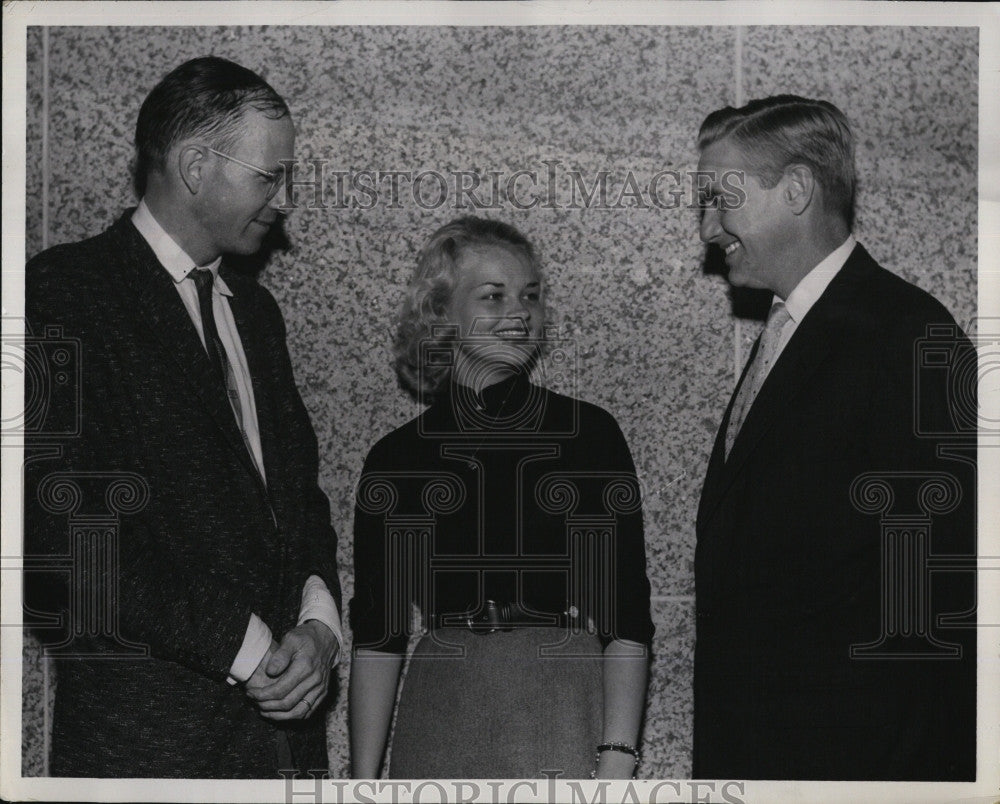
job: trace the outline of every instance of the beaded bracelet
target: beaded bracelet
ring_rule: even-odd
[[[601,753],[605,751],[616,751],[622,753],[630,754],[635,759],[632,778],[635,779],[635,771],[638,767],[641,761],[641,757],[640,753],[635,747],[623,742],[606,742],[598,745],[595,757],[595,767],[599,761]],[[591,772],[591,778],[596,778],[596,766]]]

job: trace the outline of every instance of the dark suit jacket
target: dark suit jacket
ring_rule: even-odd
[[[954,320],[934,298],[879,267],[860,245],[797,328],[771,371],[741,429],[728,460],[723,456],[728,409],[710,460],[698,513],[696,562],[697,634],[695,664],[694,777],[711,778],[961,780],[975,777],[975,634],[972,628],[943,628],[937,616],[970,609],[974,603],[974,577],[967,563],[975,550],[975,446],[957,431],[942,373],[916,372],[917,344],[931,323],[954,327]],[[962,498],[952,511],[930,517],[929,552],[953,568],[929,575],[932,630],[937,640],[962,645],[962,658],[851,656],[851,647],[877,641],[898,612],[881,606],[898,598],[893,589],[881,590],[883,557],[878,494],[860,506],[852,502],[851,486],[861,474],[921,472],[888,480],[896,493],[884,516],[920,514],[918,484],[928,471],[954,475]],[[964,442],[964,461],[938,457],[941,441]],[[955,328],[953,356],[975,359],[965,335]],[[920,437],[916,430],[948,432],[950,439]],[[926,645],[920,637],[907,644]]]
[[[76,339],[81,367],[78,402],[72,394],[52,395],[48,422],[79,418],[79,435],[55,440],[39,435],[29,440],[26,464],[26,553],[50,557],[70,554],[70,531],[88,515],[113,513],[117,557],[112,579],[90,575],[69,588],[86,597],[88,584],[114,590],[109,635],[89,626],[61,652],[75,656],[58,661],[51,767],[54,776],[277,777],[278,728],[286,732],[298,768],[326,768],[324,712],[283,728],[261,718],[241,689],[225,682],[253,612],[264,619],[277,639],[296,624],[303,584],[311,573],[323,577],[339,607],[341,603],[328,501],[318,486],[317,441],[293,379],[282,318],[273,297],[251,278],[222,269],[233,295],[230,301],[252,376],[268,487],[255,472],[226,397],[170,277],[125,214],[112,228],[92,239],[47,250],[29,262],[26,275],[26,306],[31,333],[41,339],[47,327],[60,326],[62,339]],[[137,477],[148,498],[137,512],[104,490],[127,472]],[[79,489],[80,502],[68,512],[51,483],[54,473],[67,473]],[[145,646],[147,657],[121,655],[129,642]],[[45,601],[46,606],[80,607],[79,599]],[[45,443],[61,447],[61,457],[44,456]]]

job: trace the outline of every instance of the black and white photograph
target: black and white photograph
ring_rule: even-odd
[[[3,800],[582,802],[986,802],[1000,794],[1000,198],[1000,3],[406,2],[16,2],[4,5],[2,703],[0,761]]]

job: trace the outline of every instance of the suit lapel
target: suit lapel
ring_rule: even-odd
[[[743,384],[746,380],[750,366],[755,358],[760,342],[759,336],[753,346],[748,358],[745,362],[739,381],[731,395],[720,426],[718,429],[712,452],[710,456],[697,516],[697,520],[700,525],[707,512],[707,503],[718,498],[718,487],[723,478],[723,470],[726,462],[725,449],[726,435],[736,399]]]
[[[245,446],[229,402],[170,276],[160,264],[149,246],[131,223],[129,212],[115,226],[121,260],[117,260],[125,283],[143,314],[139,320],[145,320],[162,348],[163,359],[173,365],[180,381],[190,387],[215,421],[242,463],[259,479],[259,475]]]
[[[794,406],[796,398],[808,384],[812,375],[837,346],[844,333],[844,317],[849,314],[853,299],[874,262],[859,244],[852,252],[845,264],[799,325],[769,373],[746,417],[734,442],[728,460],[724,454],[725,432],[739,385],[733,394],[718,434],[706,476],[698,517],[699,525],[703,525],[716,510],[749,457],[758,449],[766,447],[765,436],[776,425],[780,425],[783,412]],[[757,344],[744,369],[741,385],[757,348]]]

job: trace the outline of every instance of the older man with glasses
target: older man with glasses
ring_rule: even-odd
[[[107,548],[107,572],[72,572],[66,584],[28,582],[29,591],[77,627],[60,642],[50,770],[57,776],[278,778],[281,770],[326,769],[325,706],[330,673],[340,650],[340,594],[328,500],[317,485],[318,459],[315,435],[294,383],[281,314],[268,291],[227,265],[227,255],[254,255],[281,213],[284,167],[294,156],[294,129],[286,102],[254,72],[220,58],[198,58],[177,67],[154,88],[141,106],[136,129],[138,207],[96,238],[47,250],[28,262],[25,303],[32,333],[54,331],[78,342],[82,367],[79,406],[52,415],[78,416],[76,436],[64,438],[49,458],[30,462],[26,469],[26,541],[30,555],[64,556],[69,540],[66,508],[57,504],[52,478],[71,485],[81,497],[95,492],[94,484],[126,483],[137,501],[122,515]],[[88,621],[86,601],[105,595],[99,623]]]

